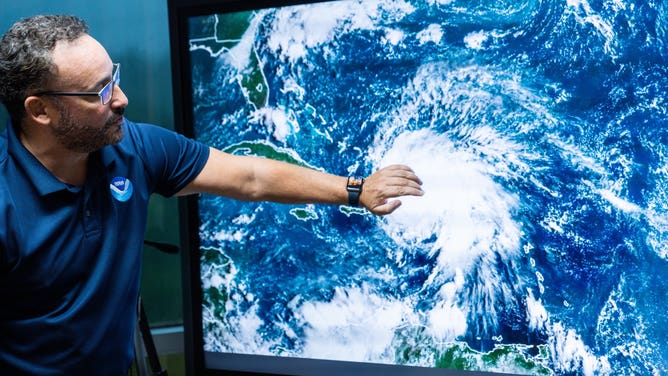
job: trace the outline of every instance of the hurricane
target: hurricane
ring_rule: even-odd
[[[668,147],[668,6],[656,1],[537,0],[519,3],[445,0],[342,0],[260,9],[192,18],[190,36],[195,137],[229,153],[277,159],[336,174],[365,176],[391,164],[408,164],[423,181],[424,197],[401,197],[402,205],[390,216],[376,216],[363,209],[345,206],[248,203],[203,194],[198,200],[204,345],[207,351],[542,375],[656,375],[668,373]]]

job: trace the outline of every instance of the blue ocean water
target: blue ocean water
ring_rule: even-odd
[[[388,217],[377,217],[358,209],[332,206],[247,203],[209,196],[200,198],[204,331],[207,350],[536,374],[663,374],[668,372],[668,153],[667,100],[668,92],[668,6],[661,2],[567,1],[492,2],[441,0],[413,1],[333,1],[194,20],[191,38],[196,137],[229,152],[277,158],[339,174],[368,174],[389,163],[407,163],[423,178],[426,195],[420,198],[402,198],[403,206]]]

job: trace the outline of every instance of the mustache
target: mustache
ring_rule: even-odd
[[[121,107],[114,110],[114,114],[108,119],[107,124],[112,124],[117,122],[121,120],[125,111],[125,107]]]

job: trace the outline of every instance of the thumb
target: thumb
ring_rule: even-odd
[[[384,202],[386,203],[381,204],[369,209],[371,212],[377,215],[386,215],[391,213],[396,210],[400,205],[401,207],[401,201],[399,200],[392,200],[388,201]]]

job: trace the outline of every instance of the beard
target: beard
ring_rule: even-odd
[[[105,146],[117,143],[123,138],[123,131],[122,126],[118,124],[123,118],[124,108],[117,109],[109,118],[102,127],[94,127],[83,124],[75,120],[65,105],[61,107],[61,118],[58,126],[54,127],[54,133],[59,142],[67,148],[72,151],[84,153],[90,153],[99,150]]]

